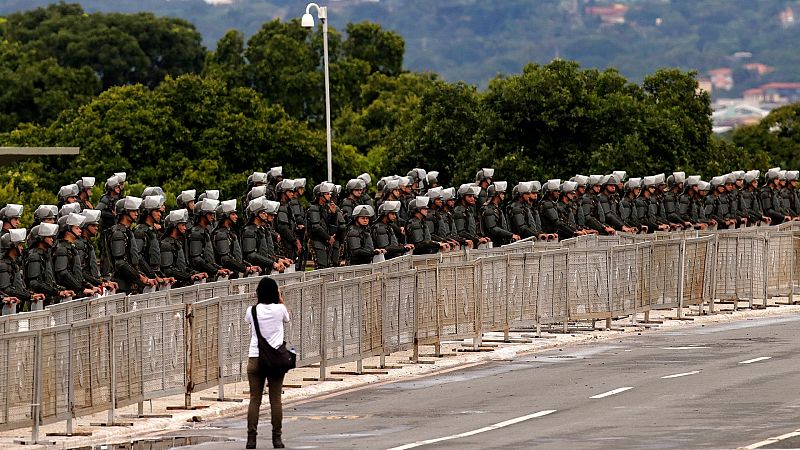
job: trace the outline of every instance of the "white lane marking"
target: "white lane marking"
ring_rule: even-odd
[[[770,357],[760,357],[756,358],[740,362],[738,363],[741,364],[749,364],[757,362],[767,360],[772,358]]]
[[[787,433],[783,435],[767,439],[741,448],[750,450],[751,449],[755,449],[769,445],[774,444],[786,439],[793,437],[800,436],[800,430],[798,430],[793,432]]]
[[[539,412],[519,417],[498,423],[482,428],[458,434],[432,439],[420,441],[392,448],[388,450],[403,450],[458,438],[466,437],[485,432],[491,431],[519,423],[531,419],[545,416],[555,412],[558,410],[545,410]]]
[[[633,387],[622,387],[604,393],[595,395],[596,396],[591,396],[590,399],[598,399],[617,394],[628,390],[633,389]]]
[[[675,378],[692,375],[700,373],[700,371],[692,371],[690,372],[682,373],[665,376],[662,376],[661,379],[668,379]]]
[[[703,346],[679,346],[677,347],[663,347],[660,349],[667,350],[683,350],[702,349],[708,349],[711,347]]]

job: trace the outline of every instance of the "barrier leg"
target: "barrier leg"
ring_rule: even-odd
[[[41,420],[42,382],[42,374],[41,370],[42,362],[41,346],[42,340],[41,331],[37,336],[34,352],[35,352],[34,360],[35,362],[33,386],[32,410],[31,413],[32,421],[31,440],[22,439],[14,440],[14,443],[24,445],[42,444],[43,445],[54,445],[57,443],[50,441],[39,441],[39,429]]]

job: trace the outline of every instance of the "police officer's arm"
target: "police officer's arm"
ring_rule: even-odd
[[[217,229],[212,237],[212,241],[216,260],[219,265],[226,269],[228,269],[235,273],[243,273],[247,271],[247,267],[244,263],[233,256],[233,251],[228,234],[230,231],[226,229]]]
[[[4,261],[0,262],[0,291],[8,295],[9,296],[18,298],[21,302],[30,301],[30,292],[22,286],[18,286],[15,282],[18,275],[14,270],[12,265]]]
[[[111,224],[115,222],[116,218],[110,204],[106,203],[110,200],[105,196],[102,197],[97,206],[97,209],[101,211],[101,224]]]
[[[187,241],[188,249],[188,261],[191,268],[200,272],[204,272],[211,276],[217,273],[222,267],[218,265],[213,261],[206,259],[204,253],[204,240],[203,233],[198,230],[193,229]]]
[[[45,263],[41,256],[36,252],[31,252],[25,264],[25,276],[27,285],[32,292],[43,294],[50,297],[57,297],[60,291],[59,286],[52,284],[47,281],[47,276],[45,272],[47,268]]]
[[[328,232],[327,226],[323,223],[322,214],[319,208],[315,207],[316,208],[309,208],[307,212],[307,219],[310,229],[311,239],[316,241],[325,242],[330,241],[330,235]]]
[[[82,291],[84,287],[82,281],[82,280],[77,279],[71,269],[69,252],[63,245],[57,246],[53,255],[53,267],[54,269],[56,282],[70,290],[71,290],[77,293]]]
[[[709,196],[705,198],[704,207],[704,212],[707,219],[712,219],[718,222],[724,222],[723,218],[717,215],[718,212],[717,203],[713,196]]]
[[[771,189],[768,188],[761,191],[760,196],[762,206],[765,216],[769,217],[775,222],[779,222],[783,220],[785,216],[776,206],[773,202],[773,197]]]
[[[182,271],[180,267],[179,268],[177,251],[181,251],[170,242],[162,241],[160,247],[160,266],[165,275],[172,278],[181,283],[191,283],[193,274],[184,268]]]

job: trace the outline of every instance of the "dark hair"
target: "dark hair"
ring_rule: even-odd
[[[256,292],[257,302],[265,304],[275,304],[280,303],[280,297],[277,282],[269,277],[262,278],[257,287]]]

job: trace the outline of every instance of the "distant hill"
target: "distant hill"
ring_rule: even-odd
[[[623,1],[581,0],[361,0],[328,1],[331,27],[342,31],[348,22],[372,21],[399,33],[406,41],[405,67],[410,70],[436,72],[449,81],[461,80],[483,87],[497,74],[518,73],[526,62],[546,63],[556,57],[575,60],[588,67],[614,67],[634,81],[665,66],[699,70],[702,76],[713,76],[716,96],[739,96],[743,90],[774,81],[800,81],[800,26],[800,2],[793,0],[754,1],[750,0],[633,0]],[[211,5],[212,0],[82,0],[81,5],[89,12],[121,12],[150,11],[156,14],[185,18],[195,24],[204,37],[205,45],[212,49],[227,29],[236,28],[250,36],[266,21],[279,17],[285,20],[301,17],[307,2],[292,0],[234,0],[228,5]],[[0,15],[48,4],[48,0],[5,0],[0,5]]]

